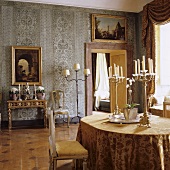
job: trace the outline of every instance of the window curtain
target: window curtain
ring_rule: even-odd
[[[158,24],[165,23],[169,21],[170,21],[170,0],[155,0],[150,3],[144,6],[143,10],[142,23],[142,40],[143,44],[146,49],[146,54],[147,58],[152,58],[155,62],[155,35],[154,24]]]
[[[170,21],[170,0],[155,0],[151,2],[144,6],[143,10],[142,23],[142,41],[143,45],[146,49],[146,58],[153,58],[154,68],[155,71],[155,29],[154,25],[157,24],[163,24]],[[148,88],[149,86],[147,93],[150,94],[154,94],[155,92],[155,81],[151,81],[150,83],[149,81]]]
[[[100,100],[103,99],[109,99],[109,84],[108,75],[107,66],[106,57],[104,53],[97,53],[96,64],[96,72],[95,87],[95,91],[94,96],[96,97],[95,104],[95,108],[99,108],[100,104]]]

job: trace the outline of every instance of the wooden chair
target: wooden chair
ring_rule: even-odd
[[[75,164],[74,163],[75,170],[76,168],[76,160],[79,159],[83,159],[83,170],[87,170],[87,165],[88,151],[77,141],[67,140],[69,141],[57,141],[56,143],[55,134],[55,126],[53,116],[53,112],[51,111],[49,122],[50,134],[49,139],[49,143],[50,147],[49,150],[50,168],[48,169],[52,170],[56,170],[57,166],[57,161],[60,160],[66,160],[73,159]]]
[[[163,117],[170,118],[170,102],[168,101],[164,101],[163,104]]]
[[[60,118],[61,116],[63,120],[63,124],[65,122],[67,122],[67,127],[69,127],[69,123],[70,119],[69,112],[67,109],[66,110],[64,105],[65,103],[64,99],[65,97],[64,91],[58,90],[53,90],[51,96],[52,94],[52,98],[53,108],[52,106],[54,117],[56,118],[58,114]],[[67,121],[65,121],[65,116],[67,116]]]

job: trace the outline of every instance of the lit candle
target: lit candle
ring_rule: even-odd
[[[138,70],[138,74],[140,74],[140,61],[141,60],[137,59],[137,64]]]
[[[135,74],[137,74],[137,62],[138,61],[134,60],[135,64]]]
[[[143,56],[142,66],[142,70],[145,71],[145,56]]]
[[[74,64],[74,70],[76,71],[80,70],[80,64],[78,63],[76,64]]]
[[[90,74],[90,69],[84,69],[84,73],[86,77],[87,76]]]

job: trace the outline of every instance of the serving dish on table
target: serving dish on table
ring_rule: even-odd
[[[136,118],[132,119],[126,120],[123,114],[119,114],[121,115],[109,115],[109,122],[114,123],[126,124],[139,123],[140,119],[140,118],[138,115]]]

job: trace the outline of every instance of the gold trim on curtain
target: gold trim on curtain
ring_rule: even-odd
[[[170,19],[170,0],[155,0],[151,2],[144,6],[143,10],[142,23],[142,41],[143,45],[146,49],[146,58],[150,58],[153,59],[154,67],[154,71],[155,69],[155,29],[154,25],[156,24],[160,24],[168,22]],[[149,86],[148,91],[149,94],[154,94],[155,90],[155,81],[151,81],[148,85]]]

